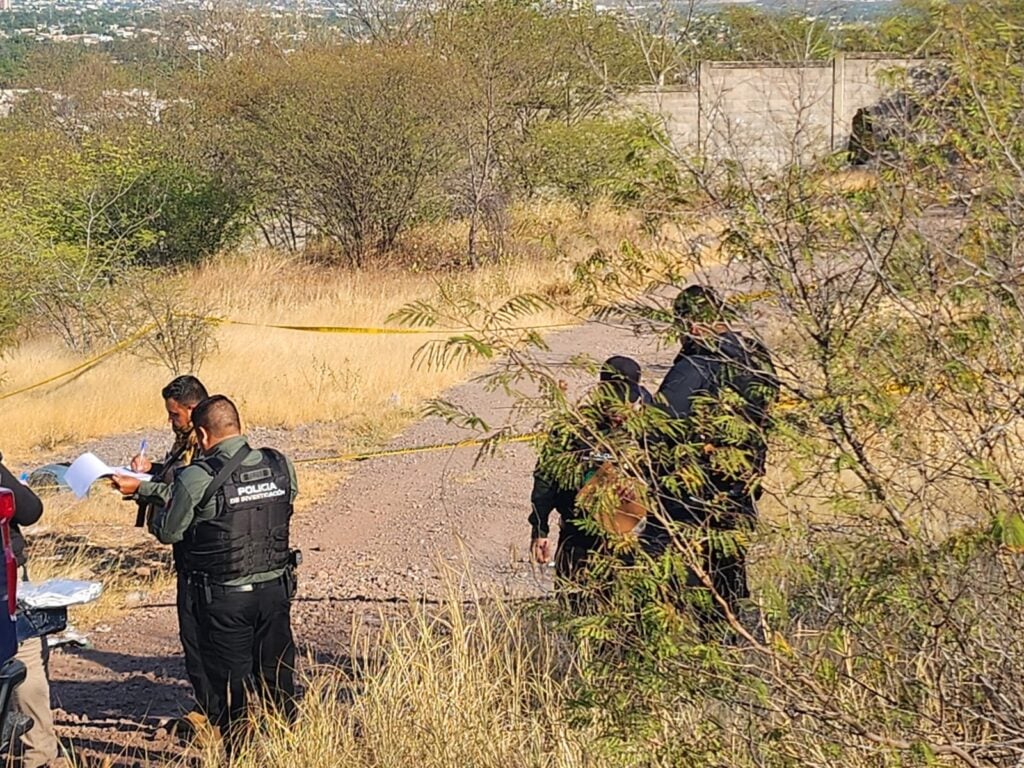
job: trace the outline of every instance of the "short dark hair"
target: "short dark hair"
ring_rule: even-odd
[[[203,400],[194,407],[192,414],[192,422],[195,429],[203,428],[210,436],[218,437],[241,432],[240,416],[236,407],[230,399],[223,395],[214,395]]]
[[[641,376],[641,367],[634,359],[623,356],[613,356],[605,361],[600,372],[599,379],[606,392],[615,393],[616,398],[620,400],[627,400],[632,403],[642,399],[642,390],[640,386]]]
[[[720,294],[710,287],[694,284],[682,289],[673,302],[673,314],[676,322],[712,322],[730,319],[735,316],[734,310]]]
[[[185,407],[194,407],[209,396],[205,386],[193,375],[183,375],[177,377],[164,387],[160,394],[165,400],[172,399]]]

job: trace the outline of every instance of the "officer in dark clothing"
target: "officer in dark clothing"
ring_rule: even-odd
[[[675,319],[682,335],[682,348],[655,397],[655,405],[666,413],[671,428],[652,440],[659,498],[666,520],[650,519],[642,537],[646,551],[657,558],[680,539],[697,540],[703,556],[700,565],[710,579],[715,593],[725,601],[734,616],[739,616],[743,601],[749,597],[745,562],[746,540],[754,526],[767,456],[766,430],[769,424],[769,409],[778,397],[779,386],[768,351],[762,343],[729,327],[733,312],[713,289],[692,285],[681,292],[673,304]],[[725,614],[717,599],[710,600],[710,610],[699,617],[705,626],[722,620]],[[686,580],[689,587],[707,587],[706,582],[692,570]]]
[[[36,494],[18,480],[2,462],[2,454],[0,454],[0,487],[6,488],[14,492],[15,500],[15,515],[10,524],[11,545],[19,567],[26,565],[25,540],[20,527],[34,525],[41,517],[43,510],[42,502]]]
[[[59,745],[55,732],[51,706],[48,667],[49,654],[45,637],[29,638],[19,645],[16,658],[26,666],[26,679],[13,693],[13,705],[20,713],[32,719],[33,725],[22,737],[22,765],[26,768],[66,764],[58,755]],[[20,527],[34,525],[42,516],[43,504],[36,494],[20,482],[3,464],[0,455],[0,486],[13,491],[15,499],[15,514],[10,524],[11,546],[18,566],[23,572],[23,578],[27,578],[26,543]]]
[[[217,717],[229,756],[236,749],[246,723],[247,696],[251,690],[278,706],[290,719],[295,713],[293,673],[296,653],[290,623],[290,602],[294,592],[296,555],[289,547],[289,528],[297,486],[294,467],[286,457],[272,449],[253,450],[242,435],[238,410],[228,398],[216,395],[198,404],[191,415],[203,457],[176,473],[170,503],[154,519],[152,527],[159,541],[181,545],[182,566],[197,602],[203,663],[212,687],[223,703]]]
[[[581,526],[582,512],[576,505],[577,494],[601,463],[612,458],[599,449],[599,444],[622,419],[622,414],[614,412],[623,406],[638,407],[652,402],[651,394],[641,385],[641,367],[629,357],[616,356],[606,360],[600,373],[599,386],[595,397],[581,409],[582,424],[561,424],[553,428],[538,458],[531,497],[531,551],[534,561],[541,563],[550,562],[549,516],[552,511],[558,511],[561,519],[557,550],[554,557],[557,577],[566,581],[577,581],[584,568],[590,554],[599,549],[600,536]]]
[[[135,478],[120,475],[114,478],[115,486],[138,504],[137,526],[149,525],[159,511],[169,502],[175,472],[189,465],[198,454],[198,443],[192,423],[193,407],[209,396],[205,387],[196,376],[183,375],[175,378],[161,392],[174,437],[173,445],[161,462],[150,462],[142,453],[132,458],[131,467],[134,471],[152,474],[153,480],[141,482]],[[221,704],[206,675],[201,656],[197,609],[193,594],[187,589],[186,574],[182,566],[182,544],[173,545],[172,553],[177,577],[177,615],[187,677],[193,688],[196,708],[182,717],[178,723],[183,730],[200,731],[216,719]]]

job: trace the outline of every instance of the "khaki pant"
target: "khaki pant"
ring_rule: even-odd
[[[33,720],[33,726],[23,737],[24,754],[22,764],[24,768],[40,768],[58,757],[58,743],[55,733],[50,698],[50,688],[48,678],[48,664],[49,652],[44,638],[36,637],[25,641],[20,645],[16,658],[24,664],[27,670],[26,680],[15,690],[12,701],[13,707]]]

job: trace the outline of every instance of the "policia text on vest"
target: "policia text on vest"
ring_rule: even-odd
[[[297,485],[293,462],[273,449],[253,450],[241,434],[237,411],[229,399],[217,395],[199,404],[192,413],[203,456],[176,474],[170,502],[153,520],[152,531],[164,543],[180,542],[182,568],[198,607],[202,662],[222,705],[212,718],[221,729],[229,754],[236,748],[246,723],[247,696],[253,691],[278,707],[289,718],[294,716],[294,678],[295,649],[290,624],[290,603],[295,587],[294,569],[299,556],[289,548],[289,527]]]

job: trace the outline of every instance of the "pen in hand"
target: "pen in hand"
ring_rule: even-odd
[[[147,445],[147,441],[145,438],[141,441],[138,455],[131,461],[130,468],[136,472],[145,472],[150,465],[145,456]]]

